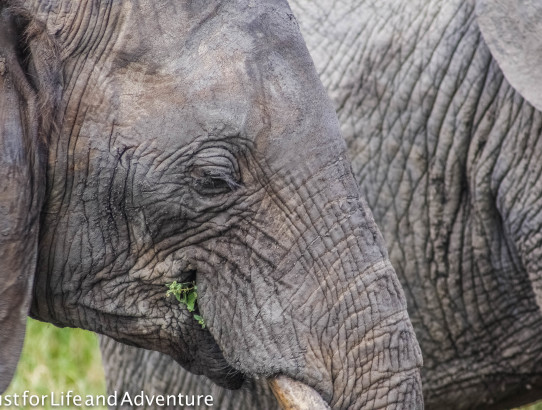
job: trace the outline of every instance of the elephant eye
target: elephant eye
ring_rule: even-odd
[[[227,150],[219,149],[209,149],[200,152],[191,167],[191,173],[194,189],[201,194],[210,196],[228,193],[233,191],[240,187],[240,182],[239,171],[235,157]]]
[[[219,167],[205,167],[193,171],[194,188],[202,194],[211,195],[216,195],[230,192],[235,190],[240,186],[231,173],[224,169],[220,169]]]
[[[201,150],[194,156],[190,169],[194,188],[200,195],[212,196],[230,193],[240,187],[240,175],[239,165],[235,156],[230,150],[223,146],[214,146],[212,147],[206,147]]]

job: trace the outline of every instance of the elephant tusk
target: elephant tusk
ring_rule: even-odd
[[[314,389],[302,383],[281,375],[268,379],[268,383],[271,389],[283,410],[327,410],[331,408]]]

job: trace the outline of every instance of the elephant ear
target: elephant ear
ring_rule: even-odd
[[[484,39],[508,82],[528,101],[536,108],[542,111],[542,0],[476,0],[476,8],[477,20]]]
[[[7,389],[17,365],[23,343],[32,290],[33,280],[36,269],[39,222],[39,217],[43,196],[44,176],[40,169],[40,162],[39,117],[36,113],[38,95],[29,81],[20,63],[21,55],[17,48],[21,46],[15,19],[0,2],[0,393]],[[29,62],[24,63],[27,71]]]

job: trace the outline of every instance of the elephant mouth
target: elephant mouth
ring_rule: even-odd
[[[267,382],[277,401],[281,408],[287,410],[330,410],[331,408],[318,392],[310,386],[298,381],[284,375],[277,375],[268,378]],[[220,380],[220,385],[229,389],[236,389],[241,387],[245,380],[246,375],[238,371],[233,367],[229,369],[234,371],[229,373],[229,380],[225,381],[219,377],[214,379],[213,375],[206,374],[216,382]],[[182,272],[183,281],[197,281],[197,271],[192,264],[187,264]],[[224,356],[213,335],[209,332],[221,354],[222,359]]]
[[[330,407],[319,394],[312,388],[300,382],[294,380],[286,376],[280,375],[268,379],[268,383],[272,391],[280,405],[284,410],[323,410],[330,409]]]

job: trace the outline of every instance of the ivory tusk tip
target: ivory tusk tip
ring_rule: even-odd
[[[314,389],[300,382],[294,380],[286,376],[281,375],[268,379],[268,383],[283,410],[328,410],[331,408]]]

